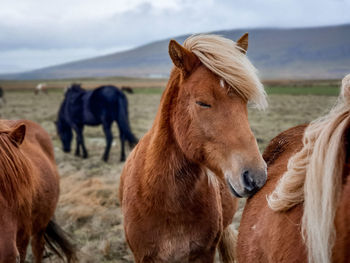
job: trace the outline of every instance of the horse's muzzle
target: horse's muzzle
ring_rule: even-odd
[[[267,172],[266,170],[255,172],[249,170],[245,170],[242,174],[241,176],[245,194],[243,195],[249,197],[253,195],[259,190],[263,187],[266,182],[267,178]]]

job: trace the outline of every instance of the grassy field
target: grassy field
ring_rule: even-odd
[[[166,85],[167,79],[161,79],[139,78],[117,77],[111,77],[109,78],[93,78],[71,79],[45,80],[14,81],[10,80],[0,80],[0,86],[6,89],[29,90],[35,91],[34,88],[40,83],[46,83],[49,90],[61,89],[66,87],[72,83],[80,83],[84,88],[91,89],[101,85],[105,85],[109,84],[119,86],[117,87],[126,86],[130,86],[134,88],[161,88]]]
[[[49,133],[53,141],[57,163],[61,177],[61,194],[56,216],[58,223],[71,235],[78,247],[80,262],[133,262],[131,254],[126,245],[123,232],[122,217],[117,194],[119,178],[124,163],[119,163],[120,153],[120,147],[116,125],[113,129],[115,138],[108,163],[101,162],[101,158],[105,145],[105,141],[101,127],[86,127],[85,132],[86,145],[90,156],[86,161],[76,157],[72,154],[64,154],[61,149],[61,145],[56,134],[54,123],[60,103],[63,98],[63,87],[70,82],[56,82],[57,86],[52,85],[48,95],[43,94],[35,95],[31,89],[38,83],[34,82],[0,82],[0,86],[5,87],[7,104],[0,109],[0,118],[17,119],[21,118],[33,120],[41,124]],[[295,125],[311,121],[329,111],[335,102],[338,91],[336,84],[322,85],[316,85],[310,84],[305,86],[290,84],[281,85],[273,84],[267,84],[267,91],[269,95],[269,107],[265,112],[260,112],[254,109],[249,109],[249,117],[252,129],[258,139],[260,150],[264,149],[270,140],[280,132]],[[137,137],[141,138],[152,125],[159,103],[162,90],[165,85],[165,80],[146,80],[143,85],[141,81],[123,79],[122,85],[116,79],[112,84],[131,86],[135,88],[135,93],[128,95],[131,126],[133,131]],[[80,80],[84,85],[91,87],[98,83],[103,84],[101,80]],[[245,200],[241,200],[241,208],[237,213],[233,224],[237,228]],[[58,262],[56,258],[52,257],[44,262]],[[30,254],[27,262],[31,262]]]
[[[275,94],[296,95],[317,95],[334,96],[338,96],[339,92],[339,87],[337,86],[284,86],[265,86],[266,90],[269,95]]]

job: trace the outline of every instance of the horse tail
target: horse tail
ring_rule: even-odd
[[[235,261],[236,250],[237,236],[237,231],[232,229],[231,229],[229,225],[224,231],[218,246],[220,258],[223,263],[234,263]]]
[[[52,220],[50,220],[48,225],[45,231],[44,236],[47,245],[57,256],[63,260],[66,258],[66,261],[69,263],[77,262],[75,247],[69,240],[66,233],[65,232],[59,225]]]
[[[128,113],[128,102],[126,96],[122,92],[122,95],[118,97],[118,106],[117,115],[115,119],[118,123],[121,132],[125,137],[131,146],[133,146],[137,144],[138,140],[134,135],[131,130],[129,122]]]

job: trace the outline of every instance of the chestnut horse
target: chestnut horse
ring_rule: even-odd
[[[34,91],[35,95],[37,95],[41,93],[43,93],[48,94],[47,85],[46,83],[40,83],[34,88],[36,89]]]
[[[63,259],[63,253],[69,263],[76,259],[74,249],[58,225],[52,220],[58,199],[59,193],[59,178],[55,163],[53,149],[49,135],[38,124],[25,120],[16,121],[0,120],[0,233],[0,262],[9,263],[25,262],[26,252],[30,239],[35,262],[41,263],[45,244]]]
[[[251,101],[261,108],[267,105],[264,89],[256,74],[255,69],[245,55],[248,43],[246,34],[236,42],[214,35],[196,35],[187,39],[182,46],[172,39],[169,45],[169,53],[174,65],[167,87],[162,96],[159,108],[153,126],[131,153],[123,169],[119,191],[123,214],[126,239],[135,257],[135,262],[213,262],[217,246],[223,262],[233,262],[234,236],[228,227],[237,208],[237,200],[231,195],[230,191],[237,197],[249,196],[256,192],[266,181],[266,165],[258,149],[257,143],[248,123],[247,110],[247,102]]]
[[[350,74],[343,81],[342,90],[337,104],[329,114],[307,125],[298,126],[283,132],[271,141],[263,156],[268,165],[269,179],[261,191],[247,201],[240,224],[237,249],[238,262],[315,262],[319,263],[334,262],[349,262],[350,256],[350,149]]]

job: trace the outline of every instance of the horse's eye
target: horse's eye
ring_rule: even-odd
[[[196,105],[197,104],[202,107],[207,108],[211,108],[211,105],[204,103],[200,101],[196,101]]]

